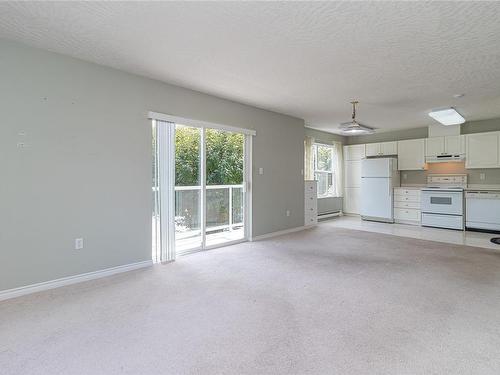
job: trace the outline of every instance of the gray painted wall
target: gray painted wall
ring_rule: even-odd
[[[305,135],[308,136],[315,138],[315,139],[320,141],[323,143],[331,144],[334,142],[339,142],[346,145],[348,137],[343,136],[322,131],[306,127],[305,130]]]
[[[378,133],[370,135],[360,136],[353,136],[347,137],[346,144],[352,145],[353,144],[359,144],[368,143],[383,142],[403,140],[411,139],[426,138],[428,137],[428,127],[422,127],[418,128],[400,130]]]
[[[56,54],[0,40],[0,120],[0,213],[0,290],[151,259],[151,126],[146,114],[149,110],[256,130],[253,148],[253,222],[254,236],[303,225],[303,156],[304,122],[299,119],[259,109]],[[77,237],[85,238],[85,249],[78,251],[72,250]],[[20,151],[17,142],[25,142],[30,146]],[[264,167],[264,176],[254,173],[260,167]],[[291,216],[286,218],[285,209],[291,209]]]
[[[495,118],[497,119],[492,119],[467,122],[461,125],[461,134],[470,134],[475,133],[492,131],[496,131],[500,130],[500,118]]]
[[[305,135],[313,137],[317,141],[321,143],[331,144],[334,142],[340,142],[344,145],[346,141],[346,137],[338,135],[309,128],[305,128]],[[334,197],[332,198],[322,198],[318,199],[318,214],[322,214],[341,211],[343,203],[343,198],[339,197]]]
[[[428,170],[424,171],[401,171],[401,184],[427,184],[427,174],[468,174],[468,184],[482,184],[491,185],[500,184],[500,169],[496,168],[488,169],[465,169],[464,163],[428,163]],[[480,180],[480,174],[484,173],[486,179]]]

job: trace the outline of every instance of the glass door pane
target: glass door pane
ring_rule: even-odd
[[[244,238],[244,191],[243,187],[244,181],[244,142],[245,138],[243,134],[213,129],[205,129],[206,183],[206,237],[205,242],[206,246],[210,246]]]
[[[201,207],[202,195],[201,172],[201,163],[202,129],[176,124],[175,133],[175,239],[176,253],[179,254],[202,248],[202,226]]]

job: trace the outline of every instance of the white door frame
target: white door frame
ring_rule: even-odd
[[[200,217],[201,223],[200,227],[202,239],[200,247],[191,249],[183,253],[183,255],[202,250],[207,250],[252,240],[252,193],[253,189],[252,180],[252,161],[253,137],[257,133],[253,130],[189,119],[155,112],[148,112],[148,118],[154,120],[160,120],[173,123],[174,135],[169,137],[173,144],[172,151],[175,147],[175,124],[179,124],[201,128],[200,172],[201,186],[201,192],[200,196],[201,204],[201,210]],[[243,219],[244,229],[244,238],[219,244],[208,246],[206,244],[206,153],[205,134],[207,128],[211,128],[226,131],[239,133],[244,135],[244,155],[243,190],[245,195],[244,204],[244,215]],[[171,160],[169,174],[173,174],[175,179],[175,150],[172,156],[170,153]],[[175,237],[175,228],[172,223],[172,228],[165,228],[165,230],[172,230]],[[172,244],[175,249],[175,239],[168,244]],[[175,189],[175,180],[173,185],[172,189]],[[170,196],[175,197],[175,191]]]

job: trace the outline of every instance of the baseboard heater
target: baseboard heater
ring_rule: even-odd
[[[318,220],[327,219],[333,217],[341,216],[341,212],[340,210],[338,211],[331,211],[318,214]]]

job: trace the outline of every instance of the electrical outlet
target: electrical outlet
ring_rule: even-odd
[[[74,246],[75,250],[79,250],[83,249],[84,245],[84,243],[83,238],[76,238],[75,241]]]
[[[260,167],[258,170],[259,175],[263,175],[264,173],[264,168]]]
[[[290,213],[291,215],[290,210],[287,209],[286,212],[286,216],[289,217],[290,217]]]
[[[485,180],[485,173],[480,173],[480,180]]]

